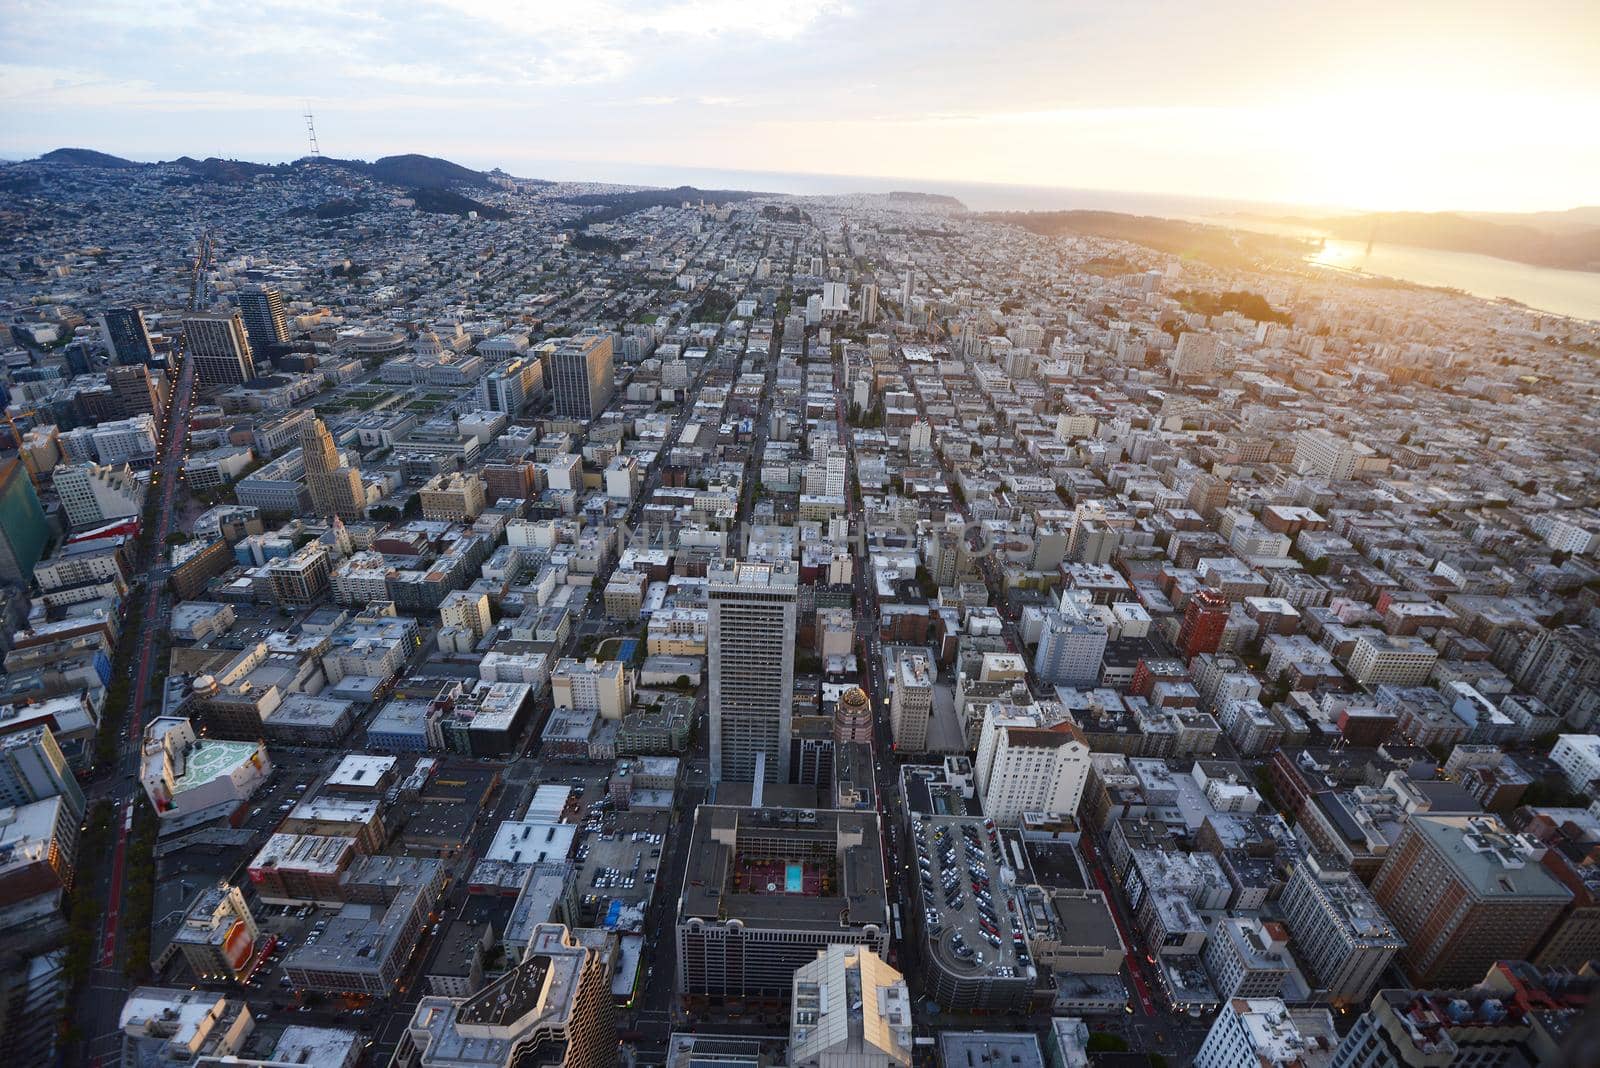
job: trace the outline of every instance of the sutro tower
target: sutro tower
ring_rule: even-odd
[[[314,124],[314,117],[308,106],[304,116],[308,134],[308,140],[311,158],[320,158],[320,150]]]

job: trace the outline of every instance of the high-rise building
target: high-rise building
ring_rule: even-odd
[[[521,413],[526,404],[543,392],[543,366],[537,358],[520,356],[494,367],[478,383],[479,401],[486,410],[502,412],[514,417]]]
[[[1183,332],[1179,337],[1169,362],[1172,373],[1180,376],[1209,374],[1216,368],[1220,346],[1216,335]]]
[[[1228,502],[1231,484],[1228,480],[1208,472],[1202,471],[1196,475],[1187,494],[1186,503],[1188,507],[1209,519],[1226,507]]]
[[[1524,650],[1517,664],[1514,677],[1519,685],[1544,703],[1570,726],[1582,730],[1589,728],[1600,716],[1600,632],[1577,625],[1570,625],[1543,630]]]
[[[244,1050],[246,1040],[254,1032],[255,1024],[248,1003],[242,998],[234,999],[212,992],[183,988],[141,986],[131,991],[122,1007],[118,1026],[123,1036],[118,1062],[124,1065],[193,1065],[201,1059],[200,1052],[225,1063]]]
[[[465,999],[431,994],[420,999],[391,1062],[411,1068],[515,1068],[538,1065],[548,1068],[611,1068],[618,1063],[618,1045],[611,988],[616,936],[608,931],[585,929],[573,931],[558,923],[538,924],[522,959],[487,987]]]
[[[1256,917],[1227,916],[1218,920],[1205,941],[1202,953],[1202,960],[1219,998],[1226,1000],[1237,998],[1279,998],[1291,968],[1288,946],[1288,932],[1281,924]]]
[[[486,494],[484,482],[475,472],[464,473],[451,471],[439,474],[425,482],[418,492],[423,516],[429,519],[471,523],[486,508]]]
[[[1372,882],[1373,897],[1407,942],[1398,959],[1413,982],[1420,986],[1471,982],[1497,961],[1529,958],[1572,896],[1537,860],[1532,840],[1508,833],[1496,817],[1429,816],[1413,814]]]
[[[280,289],[271,285],[248,286],[238,292],[238,304],[252,349],[264,358],[270,355],[289,340],[288,319]]]
[[[302,425],[300,441],[305,468],[306,484],[316,515],[323,518],[334,516],[347,521],[360,520],[365,514],[366,493],[359,470],[347,466],[330,432],[320,418],[313,418]]]
[[[899,656],[895,666],[891,691],[890,720],[893,741],[897,753],[926,753],[929,720],[931,715],[933,686],[935,669],[928,656],[920,651]]]
[[[21,584],[28,582],[49,541],[49,528],[31,478],[21,462],[15,456],[0,460],[0,581]]]
[[[1091,618],[1086,597],[1074,597],[1070,590],[1062,599],[1061,608],[1047,613],[1034,661],[1034,669],[1041,681],[1054,685],[1091,688],[1098,684],[1109,633],[1105,625]]]
[[[708,569],[711,778],[715,781],[754,782],[758,755],[764,756],[764,781],[788,782],[798,581],[798,568],[793,562],[759,563],[720,559]]]
[[[913,1024],[909,990],[904,977],[868,948],[857,946],[831,946],[818,952],[818,958],[795,971],[790,1017],[790,1068],[909,1068],[913,1045]]]
[[[1332,1015],[1325,1009],[1288,1009],[1279,998],[1234,998],[1224,1002],[1193,1062],[1194,1068],[1312,1068],[1325,1063],[1327,1053],[1338,1040]]]
[[[1178,649],[1186,661],[1204,653],[1217,653],[1232,608],[1226,597],[1214,590],[1202,589],[1192,595],[1186,607],[1177,642]]]
[[[550,673],[551,696],[554,708],[593,712],[608,720],[620,720],[627,712],[631,703],[633,688],[631,671],[620,661],[599,661],[592,658],[584,661],[571,658],[561,658]]]
[[[1023,706],[993,700],[985,710],[973,771],[985,815],[1002,825],[1016,825],[1025,813],[1035,812],[1076,817],[1090,769],[1090,750],[1083,734],[1058,702],[1044,702]]]
[[[79,529],[95,526],[111,520],[135,517],[142,513],[147,491],[147,485],[135,476],[131,468],[125,465],[118,467],[88,463],[59,465],[53,471],[53,483],[72,527]]]
[[[879,293],[878,286],[874,283],[867,283],[862,286],[860,293],[861,317],[864,324],[869,325],[875,324],[879,316]]]
[[[143,414],[161,418],[162,406],[160,393],[146,366],[141,363],[125,366],[110,366],[106,372],[107,382],[123,419]]]
[[[614,373],[612,343],[609,335],[584,335],[568,339],[550,356],[551,382],[556,417],[587,422],[601,414],[611,399]]]
[[[72,771],[49,726],[41,724],[0,736],[0,806],[17,806],[57,796],[63,797],[72,809],[75,818],[81,820],[86,806],[85,798]]]
[[[116,363],[127,365],[152,363],[154,351],[141,309],[134,307],[114,309],[109,309],[100,316],[99,320],[102,336]]]
[[[184,329],[186,358],[195,360],[195,384],[203,390],[212,390],[240,384],[254,379],[257,373],[254,356],[241,314],[236,311],[217,313],[194,313],[184,318]]]
[[[1360,459],[1360,452],[1349,440],[1338,437],[1327,429],[1300,430],[1296,436],[1293,464],[1298,472],[1335,480],[1347,480],[1353,478]]]
[[[0,916],[9,927],[32,918],[43,918],[55,912],[75,879],[81,817],[64,796],[56,795],[40,800],[2,809],[5,818],[0,819]]]
[[[1312,853],[1298,863],[1280,898],[1280,908],[1298,954],[1336,1006],[1363,1004],[1396,953],[1404,947],[1405,941],[1354,873]]]

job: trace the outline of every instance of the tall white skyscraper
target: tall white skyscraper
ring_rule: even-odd
[[[786,783],[789,775],[798,568],[793,562],[759,563],[721,559],[708,569],[711,775],[714,781],[754,782],[758,753],[765,756],[764,781]]]
[[[994,700],[986,710],[973,767],[985,815],[1004,825],[1017,824],[1024,812],[1044,812],[1076,817],[1090,769],[1090,749],[1083,735],[1058,702],[1043,702],[1025,707]]]

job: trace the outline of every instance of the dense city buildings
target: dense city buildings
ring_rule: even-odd
[[[363,163],[315,156],[258,173],[230,160],[105,167],[43,159],[9,164],[0,437],[0,892],[0,1051],[16,1061],[420,1066],[629,1065],[1081,1067],[1158,1054],[1170,1066],[1555,1064],[1600,948],[1600,664],[1596,326],[1522,306],[1372,280],[1307,261],[1303,247],[1187,223],[1179,245],[1103,235],[914,194],[797,197],[540,182],[414,156]]]

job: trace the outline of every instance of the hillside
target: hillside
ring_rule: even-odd
[[[37,162],[112,169],[137,169],[148,165],[93,150],[78,148],[58,148],[40,156]]]
[[[386,183],[409,189],[443,189],[459,186],[484,189],[491,188],[492,184],[487,175],[440,158],[415,153],[384,157],[372,162],[323,157],[320,162],[349,170]]]
[[[288,168],[284,165],[273,166],[238,160],[226,160],[215,157],[198,160],[185,156],[170,162],[183,167],[201,179],[231,184],[247,182],[260,175],[286,172]]]
[[[915,191],[892,191],[886,195],[891,202],[909,203],[964,212],[968,209],[961,200],[953,196]]]
[[[1405,213],[1382,213],[1305,221],[1339,239],[1406,245],[1443,251],[1485,255],[1545,267],[1600,272],[1600,226],[1555,233],[1526,223],[1504,223],[1452,213]]]
[[[1311,243],[1301,239],[1246,232],[1175,220],[1102,211],[1069,211],[1013,212],[989,213],[979,216],[987,221],[1018,226],[1044,235],[1076,234],[1132,242],[1169,254],[1184,256],[1226,267],[1250,267],[1266,260],[1303,257],[1312,247]]]
[[[484,204],[465,196],[448,190],[434,189],[412,189],[405,194],[414,200],[417,211],[433,214],[451,214],[465,217],[470,212],[477,212],[480,218],[500,221],[512,218],[511,212]]]
[[[703,190],[690,186],[681,186],[670,189],[648,189],[631,192],[586,194],[563,198],[569,203],[598,209],[585,216],[585,223],[606,221],[656,206],[676,206],[686,202],[696,203],[703,201],[717,205],[763,195],[757,192],[725,190]]]

